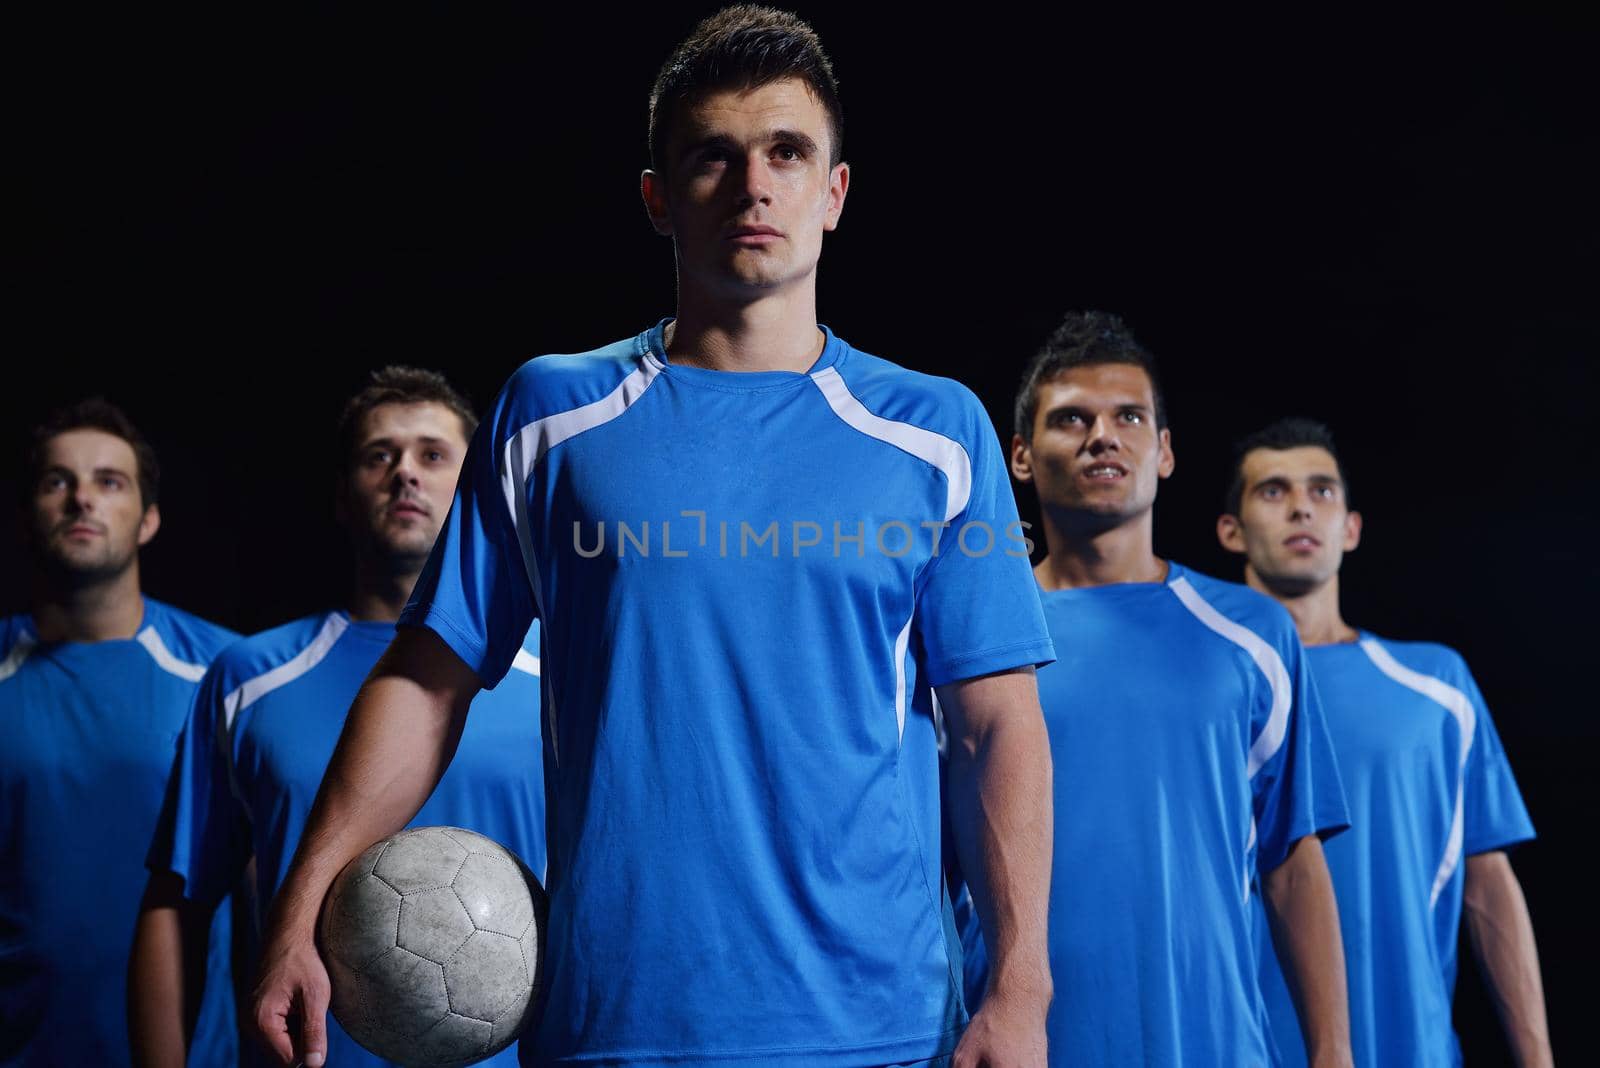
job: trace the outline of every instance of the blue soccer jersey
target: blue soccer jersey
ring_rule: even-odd
[[[1269,1037],[1256,972],[1250,899],[1258,893],[1257,875],[1281,864],[1296,841],[1310,834],[1330,835],[1348,824],[1338,776],[1317,698],[1291,618],[1278,604],[1253,591],[1170,564],[1165,583],[1129,583],[1043,593],[1045,614],[1061,660],[1038,674],[1054,765],[1055,834],[1049,941],[1055,997],[1048,1016],[1049,1058],[1053,1065],[1260,1066],[1270,1063]],[[973,970],[985,967],[981,945],[974,944]],[[969,985],[980,991],[985,975],[968,974]],[[970,914],[963,933],[973,942]]]
[[[256,900],[263,915],[286,873],[351,705],[361,685],[395,634],[392,623],[353,621],[342,611],[300,619],[230,645],[202,680],[193,715],[182,737],[174,798],[148,860],[153,869],[174,871],[185,879],[185,896],[209,905],[238,880],[251,856],[255,858]],[[537,874],[544,870],[544,807],[537,658],[514,641],[512,670],[501,686],[474,699],[454,761],[411,825],[459,825],[486,835],[512,850]],[[388,1064],[361,1048],[330,1017],[328,1031],[329,1063],[342,1068]],[[485,1063],[515,1064],[514,1050]]]
[[[43,644],[27,616],[0,620],[0,836],[0,1065],[127,1065],[130,1058],[125,1002],[128,957],[147,876],[143,865],[173,765],[177,739],[204,668],[235,634],[150,598],[144,598],[144,617],[133,639]],[[207,1066],[233,1064],[237,1048],[232,981],[229,970],[229,909],[218,909],[192,1063]]]
[[[1308,649],[1350,806],[1352,831],[1327,845],[1327,857],[1339,905],[1349,983],[1352,1036],[1356,1063],[1430,1068],[1459,1065],[1461,1057],[1450,1021],[1466,857],[1533,838],[1535,834],[1489,712],[1464,662],[1454,651],[1436,644],[1387,641],[1363,631],[1356,642],[1316,646]],[[1284,1064],[1304,1066],[1306,1058],[1289,995],[1276,960],[1268,949],[1262,954],[1263,986]]]
[[[910,699],[926,687],[1052,659],[996,435],[979,401],[960,384],[915,373],[853,349],[830,333],[811,372],[727,373],[666,362],[660,326],[597,352],[533,359],[512,378],[473,441],[453,511],[403,620],[431,627],[488,682],[503,675],[530,618],[545,619],[546,737],[551,759],[549,996],[536,1039],[522,1043],[524,1063],[881,1064],[936,1056],[952,1049],[964,1019],[940,876],[937,747],[928,701]]]

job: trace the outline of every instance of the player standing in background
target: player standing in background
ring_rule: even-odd
[[[202,680],[193,716],[184,733],[172,798],[150,855],[150,882],[134,952],[134,1040],[137,1061],[148,1066],[181,1065],[188,1033],[183,1008],[191,995],[185,963],[204,952],[208,922],[218,901],[254,858],[256,899],[265,909],[284,876],[353,697],[395,635],[395,622],[439,533],[476,420],[470,406],[438,373],[392,366],[376,373],[345,407],[338,432],[338,512],[354,546],[355,572],[346,608],[306,617],[230,645]],[[545,868],[538,660],[514,642],[511,671],[498,688],[477,698],[450,771],[417,816],[416,824],[463,826],[492,838],[518,854],[536,874]],[[329,1046],[339,1068],[388,1063],[363,1050],[334,1023]],[[514,1064],[515,1053],[508,1049],[488,1064]]]
[[[451,515],[391,649],[358,699],[274,914],[254,1016],[283,1063],[320,1064],[328,979],[315,951],[312,927],[327,886],[347,860],[403,823],[429,791],[474,693],[504,676],[527,624],[544,618],[550,824],[548,993],[540,1025],[521,1044],[523,1063],[878,1065],[918,1061],[955,1064],[1040,1065],[1050,985],[1043,943],[1050,832],[1049,761],[1032,669],[1053,656],[1024,554],[1005,552],[1018,523],[1000,449],[982,404],[960,384],[914,373],[855,349],[816,323],[816,270],[824,233],[837,225],[848,187],[835,80],[814,33],[791,14],[736,6],[705,20],[663,66],[652,97],[652,161],[641,187],[652,225],[675,241],[679,315],[592,353],[535,358],[513,376],[473,443]],[[939,872],[938,746],[923,691],[936,686],[951,738],[951,822],[984,919],[997,938],[991,997],[967,1029]]]
[[[1055,840],[1049,923],[1050,960],[1058,997],[1049,1014],[1050,1060],[1057,1065],[1266,1065],[1270,1054],[1251,938],[1251,897],[1259,892],[1269,907],[1277,949],[1295,978],[1302,1023],[1322,1066],[1350,1063],[1338,917],[1319,838],[1346,826],[1346,817],[1316,695],[1288,614],[1266,597],[1161,559],[1153,551],[1153,503],[1175,460],[1153,359],[1116,317],[1091,311],[1068,316],[1028,367],[1016,404],[1011,472],[1038,492],[1048,556],[1034,568],[1059,661],[1038,673],[1054,767]],[[987,975],[969,975],[969,989],[980,988]]]
[[[160,810],[180,731],[204,668],[235,634],[141,594],[138,550],[157,534],[159,470],[154,452],[123,411],[98,398],[60,410],[33,431],[24,487],[25,533],[35,566],[31,613],[0,620],[0,1048],[0,1065],[128,1065],[125,980],[143,879],[143,856]],[[232,1064],[237,1050],[228,950],[229,910],[220,909],[209,954],[195,962],[196,1065]]]
[[[1535,834],[1484,700],[1460,655],[1439,644],[1385,640],[1344,622],[1339,602],[1341,558],[1359,544],[1362,516],[1350,509],[1348,483],[1328,428],[1307,419],[1284,419],[1240,441],[1218,535],[1224,547],[1246,555],[1247,583],[1283,603],[1295,620],[1323,701],[1352,816],[1352,830],[1328,845],[1327,856],[1340,908],[1349,979],[1352,1037],[1358,1064],[1428,1067],[1458,1065],[1462,1057],[1451,1024],[1458,930],[1464,908],[1473,948],[1519,1066],[1552,1064],[1537,951],[1526,902],[1505,850]],[[1286,1064],[1304,1064],[1306,1055],[1295,1038],[1283,980],[1270,954],[1263,954],[1263,986]]]

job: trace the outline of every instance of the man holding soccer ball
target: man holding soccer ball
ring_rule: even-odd
[[[806,24],[772,9],[736,6],[705,20],[664,65],[652,96],[652,162],[641,187],[652,225],[675,242],[678,316],[590,354],[535,358],[512,378],[473,441],[448,521],[389,650],[358,697],[272,916],[253,1016],[281,1064],[323,1065],[328,979],[312,938],[319,905],[340,868],[413,815],[445,768],[473,695],[505,677],[528,623],[542,619],[546,771],[551,799],[547,1003],[520,1047],[523,1063],[1042,1066],[1050,984],[1044,942],[1051,834],[1050,763],[1032,668],[1053,658],[1000,450],[988,415],[969,390],[858,351],[816,323],[816,270],[824,233],[837,227],[850,181],[832,67]],[[929,689],[936,690],[950,736],[951,824],[994,950],[990,994],[968,1026],[939,874],[939,768]]]

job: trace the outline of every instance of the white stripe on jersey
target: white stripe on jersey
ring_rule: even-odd
[[[9,653],[0,664],[0,681],[3,681],[16,673],[36,646],[36,641],[29,635],[23,632],[18,638]]]
[[[838,417],[848,425],[866,435],[885,442],[933,466],[945,475],[947,482],[947,500],[944,519],[947,523],[964,510],[970,498],[972,478],[970,460],[964,448],[952,439],[909,423],[887,420],[868,411],[851,392],[835,368],[830,367],[814,373],[810,376]]]
[[[198,682],[205,674],[205,665],[191,663],[180,660],[169,651],[152,623],[136,635],[136,640],[151,656],[159,667],[171,674],[191,682]]]
[[[1463,792],[1466,765],[1475,733],[1475,711],[1470,700],[1463,692],[1440,679],[1411,670],[1398,662],[1378,640],[1369,638],[1360,641],[1360,646],[1375,666],[1393,681],[1426,697],[1445,708],[1458,722],[1460,734],[1459,763],[1451,826],[1444,854],[1437,870],[1430,894],[1430,908],[1435,905],[1440,894],[1453,875],[1460,861],[1464,835],[1464,801]]]
[[[1247,652],[1267,679],[1272,691],[1272,703],[1267,722],[1251,746],[1247,760],[1247,776],[1252,779],[1280,749],[1286,736],[1293,691],[1291,681],[1283,661],[1275,649],[1253,631],[1225,617],[1200,595],[1185,577],[1180,577],[1168,585],[1186,607],[1201,623]],[[1257,829],[1252,811],[1246,854],[1255,846]],[[1244,898],[1249,898],[1250,872],[1246,862],[1244,874]]]
[[[316,636],[300,653],[277,667],[244,682],[224,698],[224,730],[219,736],[230,732],[238,713],[268,693],[293,681],[312,669],[323,659],[349,626],[349,622],[342,614],[335,612],[328,615]]]
[[[534,677],[539,677],[541,670],[540,660],[525,649],[519,649],[513,660],[512,667]]]
[[[539,419],[525,425],[509,438],[503,447],[501,473],[503,495],[518,536],[526,572],[539,618],[547,619],[527,508],[526,487],[534,469],[552,448],[577,435],[606,423],[624,414],[646,391],[660,372],[661,365],[652,354],[646,354],[638,368],[627,376],[605,397],[595,402]],[[545,713],[548,717],[553,756],[558,767],[560,758],[554,703],[546,692],[544,701]]]

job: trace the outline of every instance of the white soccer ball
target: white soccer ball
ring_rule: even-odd
[[[372,1053],[407,1066],[462,1066],[497,1053],[514,1041],[527,1025],[540,987],[540,964],[548,903],[541,885],[513,853],[481,834],[453,827],[425,827],[403,831],[370,847],[341,871],[325,899],[319,922],[320,949],[330,976],[333,1014],[344,1029]]]

